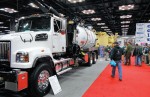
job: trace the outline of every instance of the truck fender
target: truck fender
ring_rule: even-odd
[[[44,56],[36,57],[33,63],[33,66],[31,67],[35,68],[36,67],[38,62],[49,62],[51,64],[49,65],[53,71],[54,76],[56,73],[56,72],[55,68],[54,63],[51,57],[47,55]]]

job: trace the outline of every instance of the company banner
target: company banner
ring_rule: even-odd
[[[147,39],[147,43],[150,44],[150,23],[146,23],[145,26],[145,32]]]
[[[141,44],[146,43],[150,43],[150,23],[137,23],[136,26],[136,30],[135,39],[135,43]]]

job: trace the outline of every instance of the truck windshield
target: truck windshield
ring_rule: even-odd
[[[49,31],[50,29],[50,17],[31,17],[33,18],[28,18],[20,20],[19,23],[17,31],[18,32],[33,31]]]

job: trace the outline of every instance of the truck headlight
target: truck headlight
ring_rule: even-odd
[[[29,62],[29,56],[28,52],[18,52],[16,55],[16,62],[24,62],[22,63],[26,62]]]

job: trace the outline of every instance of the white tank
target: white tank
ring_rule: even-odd
[[[82,27],[78,25],[77,28],[77,32],[75,36],[74,37],[74,42],[77,44],[82,48],[80,49],[86,49],[90,48],[94,46],[96,42],[96,37],[95,33],[87,28],[83,27]]]

